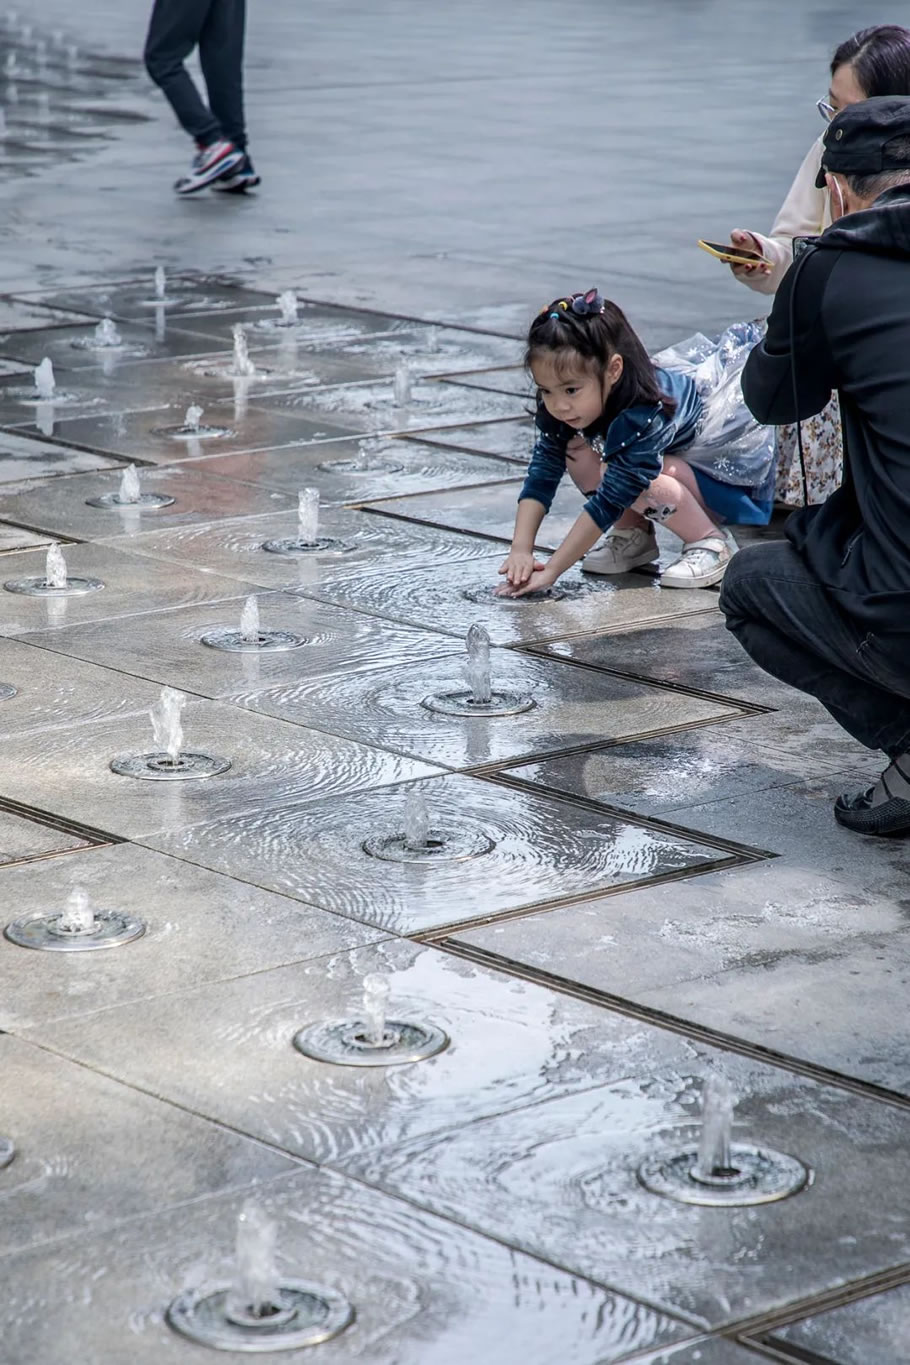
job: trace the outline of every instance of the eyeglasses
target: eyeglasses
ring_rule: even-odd
[[[820,114],[826,123],[830,123],[831,121],[839,111],[829,102],[824,99],[820,99],[816,102],[816,106]]]

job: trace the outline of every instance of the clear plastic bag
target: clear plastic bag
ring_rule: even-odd
[[[732,324],[718,337],[711,338],[698,333],[652,357],[655,365],[662,369],[687,374],[694,379],[704,406],[693,443],[684,450],[685,461],[720,482],[748,489],[753,498],[764,501],[773,495],[775,475],[775,428],[759,425],[751,415],[742,396],[741,377],[748,355],[765,334],[766,322],[762,320]]]

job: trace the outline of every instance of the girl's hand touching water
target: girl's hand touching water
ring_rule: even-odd
[[[544,564],[537,559],[533,551],[512,550],[497,572],[501,575],[506,575],[508,584],[510,589],[518,588],[529,580],[535,572],[544,569]],[[500,591],[507,591],[504,584]]]
[[[535,592],[543,591],[554,585],[560,575],[548,565],[536,564],[534,571],[523,585],[511,591],[510,596],[518,597]]]

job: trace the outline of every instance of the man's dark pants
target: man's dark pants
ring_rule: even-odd
[[[835,593],[820,584],[788,541],[750,545],[735,555],[726,571],[719,602],[728,627],[755,662],[774,677],[817,698],[845,730],[868,748],[882,750],[892,758],[910,749],[910,636],[879,637],[860,627],[843,611]]]
[[[242,149],[246,147],[243,96],[242,69],[246,0],[155,0],[144,52],[145,64],[151,78],[162,89],[183,128],[202,145],[209,145],[223,136]],[[207,107],[183,64],[197,44],[209,99]]]

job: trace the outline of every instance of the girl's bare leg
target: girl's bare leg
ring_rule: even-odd
[[[664,463],[663,471],[633,505],[633,510],[649,520],[663,523],[686,544],[709,537],[720,535],[719,529],[707,512],[692,469],[681,460],[669,460]]]

